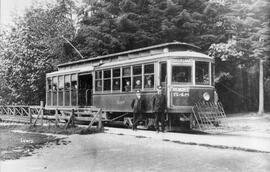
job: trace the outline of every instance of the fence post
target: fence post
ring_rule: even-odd
[[[100,108],[99,115],[98,128],[100,131],[102,128],[102,110]]]
[[[12,110],[13,116],[16,116],[16,107],[12,107],[11,106],[11,110],[13,108],[13,112]]]
[[[72,109],[71,118],[71,126],[74,127],[75,125],[75,114],[74,109]]]
[[[73,128],[75,125],[75,120],[74,122],[75,118],[74,116],[75,114],[74,109],[72,109],[68,122],[66,124],[65,129],[67,129],[70,124]]]
[[[29,105],[28,109],[28,113],[29,119],[30,124],[32,124],[32,118],[31,109]]]
[[[23,116],[24,111],[23,113],[23,107],[20,107],[20,112],[21,114],[19,115]]]
[[[55,126],[59,127],[58,126],[59,118],[58,114],[58,110],[56,108],[55,110]]]
[[[40,108],[41,112],[41,126],[43,126],[43,122],[44,110],[44,102],[42,101],[40,101],[40,106],[41,110]]]

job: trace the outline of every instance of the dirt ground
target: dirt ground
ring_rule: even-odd
[[[270,155],[265,153],[259,153],[240,151],[225,149],[210,148],[201,146],[184,145],[155,139],[130,136],[131,135],[121,135],[102,133],[101,134],[81,135],[70,135],[66,140],[71,142],[66,145],[45,147],[39,150],[32,156],[28,157],[24,157],[18,160],[5,161],[1,163],[1,172],[11,172],[19,170],[22,172],[50,171],[51,172],[83,172],[87,171],[96,172],[157,172],[170,171],[177,172],[181,171],[186,172],[235,172],[270,172]]]
[[[1,150],[0,169],[1,172],[16,171],[20,168],[20,171],[91,171],[162,171],[225,171],[235,171],[266,172],[270,171],[270,153],[249,152],[234,150],[192,145],[187,145],[179,144],[157,139],[141,137],[136,137],[129,135],[121,135],[104,133],[87,135],[78,135],[78,134],[66,136],[60,135],[48,135],[37,133],[24,133],[12,132],[18,130],[34,131],[34,130],[26,130],[25,126],[0,126],[0,146]],[[229,125],[233,130],[229,133],[233,135],[256,137],[270,138],[270,115],[258,116],[251,114],[239,114],[229,115],[228,120]],[[35,131],[41,132],[48,132],[48,131],[38,127]]]
[[[227,115],[227,119],[229,127],[232,129],[233,133],[241,135],[245,135],[257,137],[269,137],[270,139],[270,114],[265,114],[261,116],[259,116],[255,113],[240,113],[238,114],[231,114]]]

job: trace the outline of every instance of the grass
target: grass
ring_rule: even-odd
[[[46,133],[59,134],[65,135],[76,134],[90,134],[102,132],[95,128],[87,129],[89,128],[74,127],[66,129],[62,126],[57,127],[55,126],[35,126],[35,127],[27,125],[16,125],[13,124],[9,125],[0,125],[0,160],[8,160],[17,159],[21,157],[30,156],[36,152],[33,150],[39,149],[45,146],[56,145],[65,145],[69,143],[69,141],[66,141],[64,137],[59,137],[51,135],[47,135]],[[26,132],[14,132],[11,130],[21,130]]]

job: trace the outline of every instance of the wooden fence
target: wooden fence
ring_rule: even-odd
[[[66,128],[70,126],[74,126],[76,122],[85,122],[85,123],[89,122],[88,128],[92,127],[94,123],[98,123],[97,124],[98,129],[102,129],[102,110],[103,109],[94,107],[86,108],[75,108],[77,109],[69,108],[63,108],[45,109],[44,104],[41,100],[40,105],[31,106],[17,105],[0,105],[0,117],[3,121],[12,122],[17,122],[28,123],[34,126],[39,124],[43,125],[44,121],[54,121],[56,126],[58,126],[60,122],[65,122],[66,124]]]

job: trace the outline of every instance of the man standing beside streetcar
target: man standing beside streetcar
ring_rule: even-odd
[[[157,94],[153,96],[152,103],[153,113],[154,111],[155,117],[155,127],[157,132],[158,132],[160,131],[159,126],[159,121],[161,124],[161,131],[164,132],[165,128],[165,112],[167,109],[166,102],[166,98],[165,96],[162,92],[162,88],[163,87],[159,86],[157,88]]]
[[[133,109],[133,124],[132,129],[135,130],[137,129],[138,122],[142,119],[142,115],[143,103],[141,96],[141,92],[142,91],[138,90],[136,92],[136,98],[134,99],[133,100],[131,104],[131,108]]]

